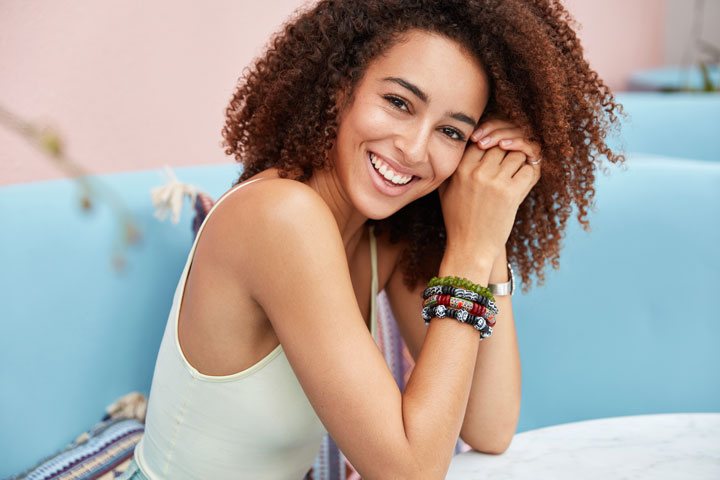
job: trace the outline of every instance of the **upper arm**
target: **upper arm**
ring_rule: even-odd
[[[299,382],[323,424],[346,456],[365,478],[380,478],[396,475],[400,478],[416,467],[404,431],[401,394],[383,357],[367,328],[359,309],[352,285],[345,250],[334,217],[325,203],[312,189],[298,182],[279,180],[257,184],[254,193],[263,197],[246,199],[236,227],[240,263],[245,287],[267,315]]]

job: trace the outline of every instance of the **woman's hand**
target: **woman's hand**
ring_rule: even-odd
[[[491,119],[480,124],[470,138],[472,142],[476,142],[481,149],[487,150],[495,146],[507,151],[519,151],[525,153],[529,162],[535,162],[540,160],[540,145],[535,142],[530,142],[524,139],[522,130],[511,123],[500,119]]]
[[[540,177],[540,146],[524,139],[521,130],[508,122],[500,120],[491,120],[483,124],[470,138],[478,144],[470,142],[455,173],[440,187],[439,191],[447,234],[447,244],[446,255],[456,255],[491,265],[504,247],[510,234],[518,208]],[[539,163],[533,165],[527,161]],[[478,143],[486,139],[484,144]]]

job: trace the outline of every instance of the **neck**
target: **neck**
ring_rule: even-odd
[[[362,234],[362,230],[367,218],[355,208],[347,195],[343,190],[333,170],[320,170],[315,172],[307,183],[312,188],[322,197],[332,211],[338,226],[346,251],[353,245],[357,244]]]

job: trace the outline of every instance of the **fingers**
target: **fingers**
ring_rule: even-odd
[[[525,187],[522,193],[521,198],[524,200],[532,189],[537,183],[541,176],[541,167],[542,163],[535,165],[525,163],[516,173],[513,178],[518,178]]]
[[[537,182],[540,177],[541,164],[534,165],[528,164],[526,154],[520,151],[506,151],[497,146],[488,150],[484,150],[473,144],[468,147],[463,158],[454,175],[440,186],[439,192],[442,199],[450,183],[456,182],[461,185],[474,185],[466,188],[495,193],[490,195],[494,195],[504,191],[516,206],[522,203]]]
[[[456,170],[459,174],[467,174],[476,168],[487,152],[486,150],[479,148],[476,144],[472,143],[467,147],[459,165]]]
[[[503,152],[502,150],[498,149],[504,155],[504,159],[502,160],[500,173],[507,179],[514,178],[523,167],[526,163],[527,156],[521,152]]]
[[[523,138],[515,138],[513,139],[505,139],[500,141],[498,146],[504,150],[511,151],[519,151],[525,154],[529,161],[533,162],[541,159],[540,146],[534,142],[529,142]]]
[[[521,193],[521,199],[520,204],[525,199],[532,189],[537,183],[540,177],[540,170],[539,165],[536,166],[528,164],[525,164],[517,173],[514,178],[517,177],[521,177],[522,182],[525,187]]]
[[[507,152],[498,147],[494,147],[488,150],[482,149],[475,145],[471,145],[466,152],[461,162],[456,171],[459,175],[468,176],[472,175],[472,171],[480,171],[482,175],[489,178],[500,177],[510,180],[522,166],[525,162],[526,158],[525,154],[517,151]]]
[[[524,138],[524,134],[523,130],[506,121],[498,119],[494,119],[483,122],[471,136],[471,140],[477,143],[480,148],[487,150],[496,146],[508,151],[523,151],[530,161],[535,161],[541,158],[540,145],[535,142],[530,142]]]
[[[522,130],[518,128],[502,128],[500,129],[496,129],[488,133],[483,129],[479,139],[477,143],[481,148],[488,149],[497,145],[504,139],[509,139],[522,138],[523,134]]]
[[[495,176],[501,176],[515,184],[514,189],[518,192],[522,192],[523,199],[538,181],[541,173],[541,149],[538,143],[527,140],[522,129],[511,123],[500,118],[485,120],[470,137],[472,145],[468,145],[466,153],[470,153],[465,159],[463,168],[467,171],[478,169],[482,170],[484,175]]]
[[[491,119],[485,121],[481,123],[471,136],[471,140],[474,142],[477,142],[490,135],[494,132],[500,129],[517,129],[517,126],[507,121],[500,119]]]
[[[540,145],[535,142],[530,142],[522,137],[522,131],[519,129],[500,129],[485,137],[478,142],[478,146],[483,149],[488,149],[497,146],[507,151],[522,151],[532,162],[540,158]],[[483,140],[486,144],[482,144]]]
[[[541,170],[541,163],[534,165],[526,162],[527,157],[523,152],[517,151],[512,151],[508,152],[502,151],[498,146],[487,152],[487,160],[500,158],[500,162],[497,168],[496,175],[506,179],[520,196],[521,202],[526,196],[539,179]]]

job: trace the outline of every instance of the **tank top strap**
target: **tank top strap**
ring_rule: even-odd
[[[371,319],[371,334],[375,340],[377,335],[377,305],[378,285],[377,262],[377,253],[376,238],[374,234],[374,225],[369,225],[369,231],[370,251],[372,275],[371,286],[371,309],[370,313]]]
[[[202,232],[210,217],[220,203],[234,192],[243,187],[266,178],[273,178],[271,177],[262,177],[244,182],[234,186],[219,198],[211,208],[203,220],[196,234],[182,274],[183,282],[188,274],[193,260],[196,248]]]
[[[196,239],[198,239],[204,227],[207,222],[207,220],[217,207],[221,203],[234,192],[241,188],[266,178],[273,178],[271,177],[262,177],[247,181],[236,185],[224,193],[215,203],[205,217],[196,235]]]

